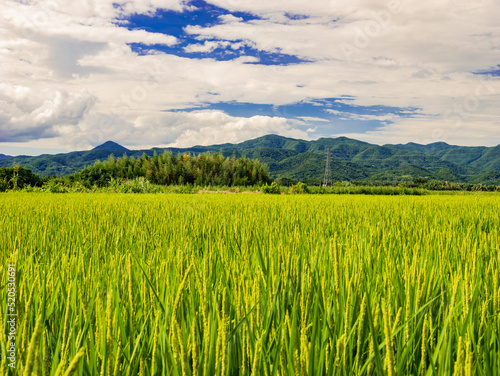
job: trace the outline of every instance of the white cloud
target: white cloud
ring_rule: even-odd
[[[159,115],[140,117],[138,122],[142,128],[152,130],[156,135],[155,139],[151,139],[151,145],[161,140],[167,145],[174,147],[186,147],[194,145],[205,145],[218,144],[221,140],[234,143],[261,136],[271,133],[276,133],[286,136],[298,138],[310,138],[306,132],[294,129],[290,125],[286,119],[278,117],[258,116],[247,118],[230,116],[221,111],[211,110],[204,110],[185,113],[166,113]]]
[[[500,79],[481,83],[473,72],[500,64],[500,4],[492,0],[473,2],[462,0],[413,1],[401,0],[397,11],[385,0],[284,0],[268,1],[209,0],[219,7],[259,15],[259,19],[247,22],[232,15],[221,16],[221,24],[208,27],[186,27],[198,42],[186,47],[187,52],[209,53],[217,48],[237,50],[247,45],[270,53],[278,52],[310,59],[312,63],[286,66],[259,66],[257,57],[243,56],[232,61],[219,62],[212,59],[188,59],[158,52],[140,56],[130,49],[129,43],[173,45],[179,41],[173,36],[125,28],[123,18],[134,13],[153,14],[160,8],[182,11],[192,6],[180,0],[93,0],[70,2],[60,0],[18,1],[4,0],[0,19],[0,141],[45,142],[71,149],[76,145],[89,145],[109,139],[141,145],[172,144],[179,145],[232,142],[272,132],[295,137],[315,137],[314,128],[308,133],[295,129],[298,124],[279,117],[234,118],[219,112],[165,113],[161,110],[189,108],[200,102],[235,101],[282,106],[309,99],[350,96],[349,105],[417,108],[418,116],[410,119],[390,113],[382,116],[346,113],[338,114],[348,121],[384,121],[388,123],[377,130],[352,136],[381,143],[403,140],[436,140],[440,137],[456,143],[500,144],[499,119]],[[302,122],[319,122],[311,117],[302,117]]]
[[[370,66],[389,62],[398,67],[414,66],[416,70],[435,68],[439,73],[478,69],[478,62],[484,67],[496,65],[499,59],[500,28],[495,15],[500,14],[500,3],[486,0],[472,6],[464,0],[451,2],[429,0],[414,2],[408,0],[338,1],[317,0],[312,2],[292,1],[260,1],[245,2],[226,0],[211,0],[217,5],[261,15],[262,19],[245,22],[235,19],[223,24],[207,27],[192,26],[187,28],[188,32],[208,38],[217,38],[227,40],[250,40],[260,49],[272,52],[277,51],[313,59],[326,59],[355,60]],[[305,19],[276,21],[273,16],[287,12],[311,16]]]
[[[476,117],[470,120],[466,120],[462,123],[451,121],[442,121],[438,119],[434,122],[428,119],[402,119],[395,123],[384,126],[377,130],[364,133],[346,133],[341,135],[377,144],[402,143],[413,142],[421,144],[427,144],[442,141],[455,145],[470,146],[482,146],[486,145],[493,146],[497,143],[486,142],[487,139],[498,140],[500,116],[495,118],[488,118]]]
[[[243,21],[243,18],[239,17],[236,17],[231,14],[225,14],[218,17],[220,21],[221,21],[224,23],[229,23]]]
[[[286,136],[306,139],[310,138],[307,132],[295,129],[291,125],[285,118],[264,116],[255,116],[248,118],[230,116],[221,111],[215,110],[201,110],[189,112],[155,112],[143,115],[117,114],[109,115],[101,113],[95,113],[86,117],[77,127],[70,130],[65,136],[72,149],[82,150],[101,144],[106,141],[112,139],[134,149],[147,148],[155,146],[187,147],[195,145],[209,145],[224,142],[238,142],[272,133],[276,133]]]
[[[379,122],[394,121],[399,119],[399,115],[393,114],[375,115],[361,114],[350,112],[339,111],[335,110],[327,109],[326,112],[330,113],[337,116],[342,120],[350,120],[373,121],[381,121]]]
[[[202,44],[192,44],[185,47],[184,50],[189,53],[197,52],[208,53],[213,51],[218,48],[222,48],[226,47],[232,43],[227,42],[213,41],[206,41]]]
[[[330,122],[330,120],[322,118],[315,117],[303,116],[302,116],[297,117],[297,118],[306,122]]]
[[[150,2],[123,2],[123,8],[113,6],[112,2],[106,2],[95,8],[85,8],[92,2],[83,2],[83,8],[79,6],[80,2],[70,3],[44,0],[25,4],[10,0],[6,0],[2,10],[1,21],[3,28],[20,38],[39,40],[45,37],[62,37],[76,40],[105,43],[109,42],[124,43],[164,44],[170,45],[176,42],[176,38],[168,35],[147,32],[143,30],[129,30],[115,24],[117,18],[136,12],[147,13],[155,9]],[[179,9],[177,2],[171,4],[173,9]],[[167,3],[163,7],[168,8]]]
[[[26,87],[16,86],[5,84],[0,84],[0,142],[19,141],[27,141],[60,136],[62,127],[74,128],[83,118],[94,103],[94,97],[85,90],[75,93],[69,93],[65,91],[52,91],[47,89],[40,92],[36,92]]]

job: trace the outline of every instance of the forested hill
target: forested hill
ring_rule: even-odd
[[[118,158],[124,155],[138,157],[144,155],[153,156],[155,152],[160,154],[167,150],[175,154],[182,153],[195,154],[207,152],[221,152],[226,156],[255,158],[268,165],[272,177],[284,180],[304,181],[313,184],[320,183],[324,174],[326,151],[330,149],[332,160],[332,176],[334,180],[379,181],[409,181],[417,179],[423,179],[500,185],[500,145],[495,147],[465,147],[450,145],[442,142],[425,145],[413,143],[381,146],[343,137],[335,138],[323,138],[313,141],[307,141],[282,137],[275,135],[268,135],[236,144],[225,144],[206,146],[196,146],[189,148],[155,148],[147,150],[130,150],[116,143],[109,141],[91,150],[33,157],[23,156],[0,159],[0,167],[9,167],[17,163],[43,176],[54,175],[66,176],[91,165],[98,160],[105,160],[112,154]]]

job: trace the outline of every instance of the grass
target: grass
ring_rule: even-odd
[[[1,374],[18,375],[223,375],[499,375],[500,283],[499,275],[500,247],[500,200],[498,195],[369,196],[293,195],[152,195],[7,193],[0,196],[0,249],[4,262],[0,267],[3,331],[0,340]],[[8,263],[17,263],[17,369],[9,370],[4,359],[8,345],[6,337],[7,267]]]

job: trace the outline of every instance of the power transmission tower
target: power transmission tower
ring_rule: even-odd
[[[323,187],[331,186],[332,184],[331,170],[330,161],[331,156],[330,155],[330,150],[328,150],[327,153],[327,157],[325,171],[323,185]]]

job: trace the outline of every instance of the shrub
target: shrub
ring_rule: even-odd
[[[44,185],[45,191],[51,193],[66,193],[68,192],[67,188],[63,186],[60,182],[56,182],[55,180],[51,180],[48,184]]]
[[[266,184],[262,186],[261,191],[262,193],[267,194],[279,194],[281,193],[279,185],[275,182],[274,182],[270,185]]]
[[[9,183],[6,181],[2,179],[0,179],[0,192],[4,192],[8,190],[9,188]]]
[[[297,183],[297,180],[284,177],[280,177],[275,180],[278,185],[281,186],[290,187]]]
[[[309,190],[308,185],[302,182],[298,182],[297,184],[292,186],[291,190],[291,194],[304,194],[309,193]]]
[[[120,183],[115,181],[112,184],[111,188],[115,191],[122,193],[158,193],[162,191],[159,186],[152,184],[147,180],[143,177],[139,177],[131,180],[126,180]]]

